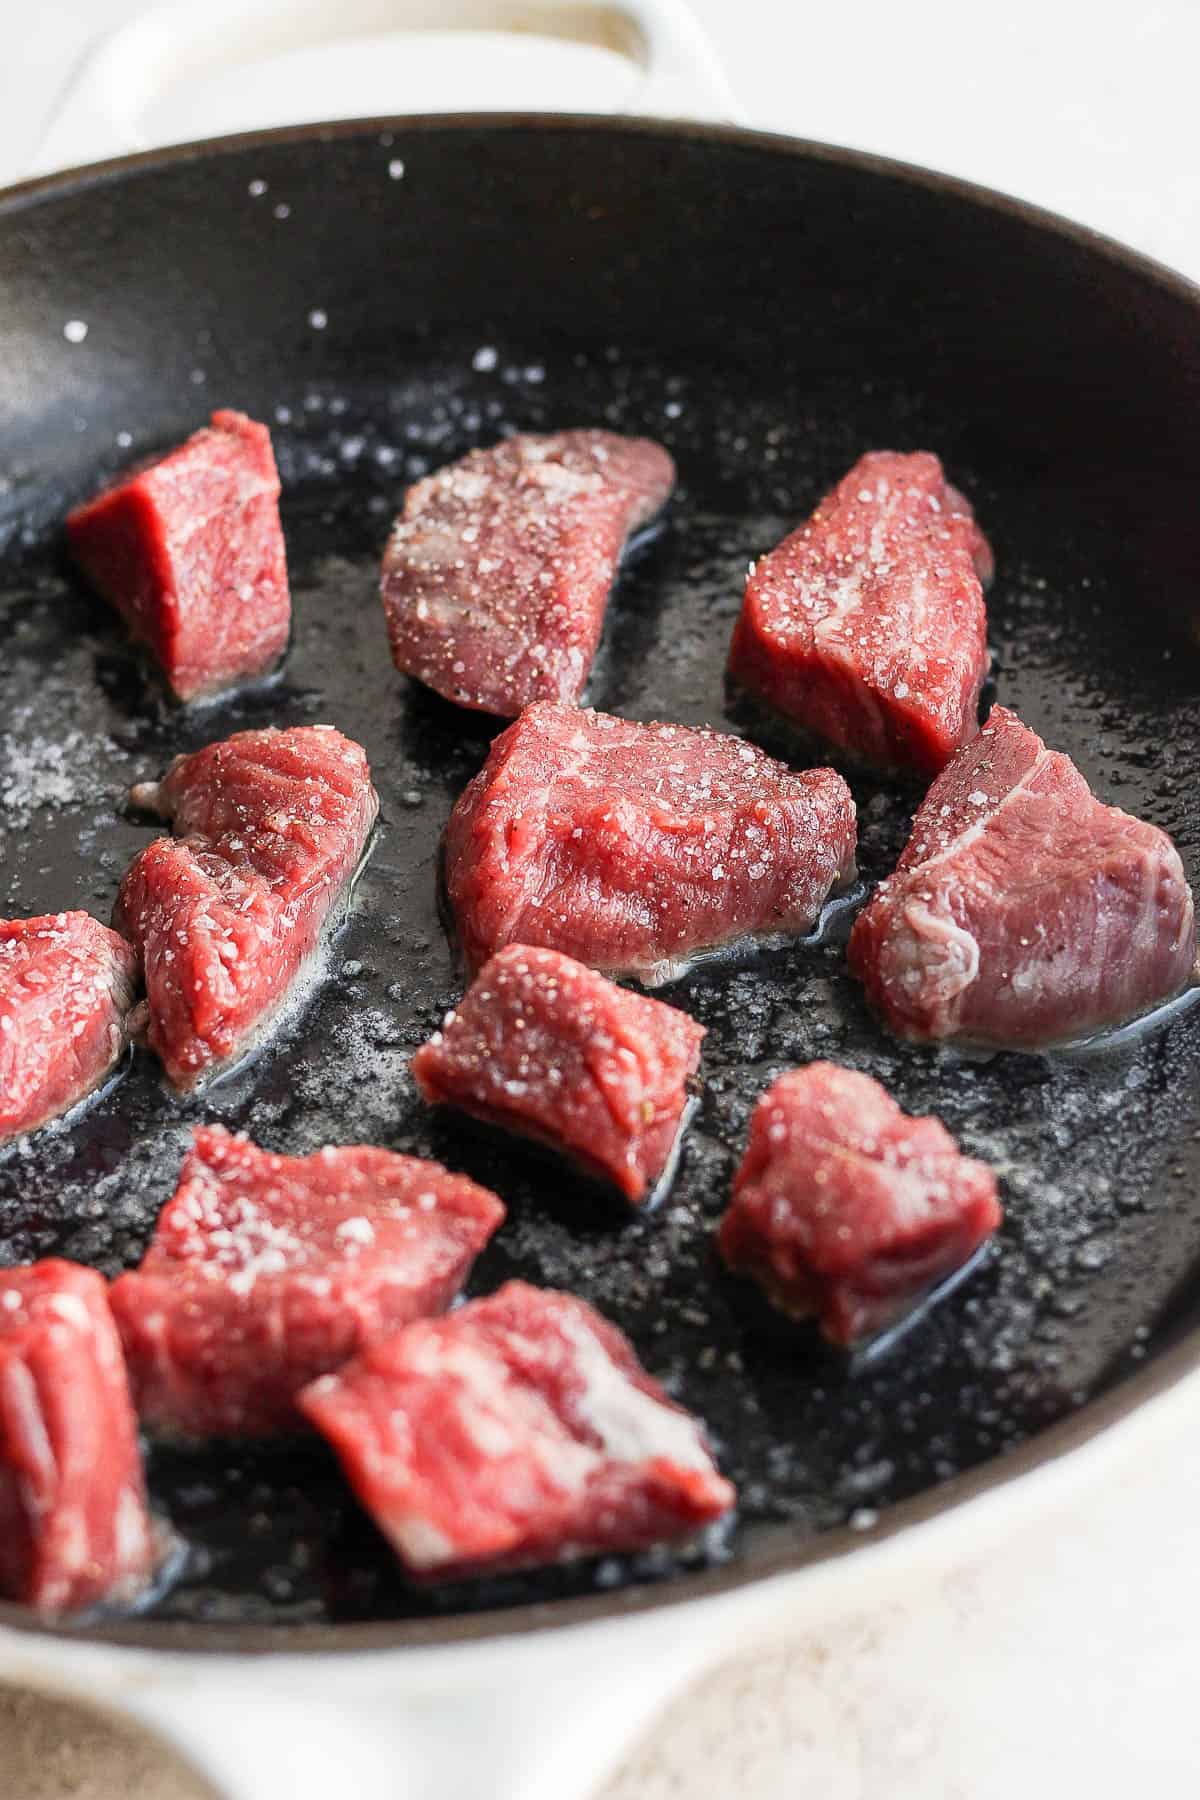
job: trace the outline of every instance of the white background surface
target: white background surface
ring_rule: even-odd
[[[725,1674],[674,1710],[653,1746],[631,1765],[606,1800],[978,1800],[1123,1799],[1139,1788],[1155,1800],[1195,1800],[1200,1791],[1200,1404],[1193,1402],[1173,1444],[1088,1496],[1087,1503],[1016,1537],[1005,1552],[901,1606]],[[957,0],[693,0],[722,57],[747,122],[885,152],[952,171],[1044,203],[1124,239],[1200,278],[1200,163],[1195,92],[1200,65],[1200,3],[1188,0],[1146,5],[1013,0],[984,9]],[[0,0],[0,180],[19,175],[64,80],[91,37],[132,15],[131,0]],[[425,109],[436,99],[471,107],[492,99],[527,104],[581,102],[587,84],[530,92],[536,61],[493,58],[484,70],[416,51],[392,59],[364,111]],[[613,103],[629,90],[622,71],[610,64],[596,79]],[[263,123],[285,116],[265,95]]]
[[[1008,0],[985,7],[958,0],[695,0],[692,7],[714,43],[749,123],[900,156],[1021,194],[1092,224],[1200,277],[1200,169],[1197,86],[1200,69],[1200,7],[1195,0]],[[138,0],[0,0],[0,176],[14,177],[28,156],[62,82],[88,42],[138,11]],[[417,52],[410,83],[402,60],[389,61],[390,111],[417,110],[437,102],[506,105],[505,80],[520,104],[566,104],[562,86],[541,94],[513,59],[474,68],[455,55],[453,79],[429,79],[431,65]],[[603,91],[615,100],[622,84],[609,75]],[[369,111],[382,99],[375,80]],[[262,108],[279,116],[268,93]]]

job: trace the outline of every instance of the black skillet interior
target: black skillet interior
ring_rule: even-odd
[[[471,1282],[481,1293],[511,1274],[580,1291],[629,1331],[647,1363],[705,1420],[742,1497],[738,1522],[690,1560],[747,1562],[784,1531],[798,1546],[997,1456],[1132,1372],[1193,1322],[1200,1205],[1196,1011],[1086,1057],[966,1056],[897,1046],[872,1023],[844,966],[840,935],[685,978],[664,994],[708,1025],[705,1093],[673,1192],[652,1215],[632,1220],[577,1197],[571,1182],[510,1145],[470,1136],[417,1102],[407,1061],[460,989],[435,906],[437,836],[493,729],[395,676],[375,591],[380,546],[408,480],[502,431],[595,422],[661,437],[677,455],[683,484],[665,529],[623,575],[590,699],[629,716],[727,722],[722,661],[745,570],[865,447],[934,447],[974,500],[1000,564],[990,608],[998,694],[1078,761],[1103,795],[1171,829],[1194,878],[1200,871],[1200,696],[1189,612],[1195,591],[1195,446],[1200,440],[1200,314],[1182,285],[1011,208],[912,173],[738,134],[556,121],[436,121],[275,135],[52,186],[0,204],[0,915],[85,906],[106,917],[124,864],[149,833],[122,796],[174,754],[246,725],[329,720],[366,744],[383,801],[381,836],[322,992],[259,1060],[192,1103],[170,1098],[144,1054],[84,1117],[0,1158],[0,1246],[7,1261],[59,1252],[113,1271],[137,1259],[195,1119],[213,1116],[284,1152],[363,1140],[440,1158],[498,1187],[512,1216]],[[1002,1175],[1007,1223],[984,1264],[873,1360],[847,1366],[804,1334],[767,1330],[714,1267],[710,1245],[755,1096],[783,1068],[822,1055],[877,1074],[910,1110],[934,1110]],[[264,689],[189,715],[168,710],[146,685],[115,624],[59,560],[62,510],[111,472],[232,403],[271,422],[280,459],[297,628],[283,676]],[[505,1607],[680,1573],[671,1559],[610,1560],[466,1589],[412,1593],[317,1448],[153,1455],[152,1491],[190,1547],[185,1572],[155,1608],[159,1617],[227,1623],[391,1619]],[[886,872],[904,838],[913,795],[859,779],[864,874]]]

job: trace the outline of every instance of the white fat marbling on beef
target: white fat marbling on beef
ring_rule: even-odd
[[[417,1570],[431,1570],[443,1566],[454,1557],[454,1546],[450,1539],[426,1518],[415,1514],[387,1519],[385,1533],[405,1562]]]
[[[1166,833],[1098,800],[1068,757],[1050,750],[1006,708],[995,708],[984,731],[956,757],[930,789],[899,864],[857,920],[850,941],[850,961],[873,1001],[900,1035],[1032,1046],[1084,1037],[1137,1016],[1180,993],[1194,979],[1196,948],[1193,900],[1179,856]]]
[[[605,1458],[632,1464],[662,1458],[683,1469],[708,1470],[712,1465],[697,1422],[687,1414],[658,1400],[637,1386],[614,1362],[594,1335],[578,1320],[564,1321],[564,1328],[576,1352],[575,1368],[582,1381],[582,1389],[573,1396],[573,1404],[586,1427],[599,1438]]]

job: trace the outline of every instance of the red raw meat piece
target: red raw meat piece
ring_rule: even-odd
[[[479,1118],[558,1148],[636,1203],[660,1182],[672,1159],[689,1105],[688,1081],[698,1070],[704,1028],[678,1009],[623,989],[575,960],[552,950],[513,945],[489,960],[445,1025],[413,1058],[412,1071],[427,1101],[454,1105]]]
[[[210,424],[167,455],[123,479],[68,515],[67,528],[72,554],[93,585],[120,613],[135,638],[147,644],[178,698],[187,701],[268,671],[283,654],[289,634],[290,604],[284,542],[278,508],[280,485],[267,427],[235,411],[217,411]]]
[[[795,773],[737,737],[670,724],[632,722],[605,714],[546,703],[530,708],[495,741],[483,768],[458,799],[446,831],[445,879],[468,965],[476,969],[495,951],[512,942],[558,949],[598,969],[636,974],[652,984],[670,977],[697,955],[745,937],[804,933],[813,926],[832,888],[853,876],[856,835],[854,802],[841,776],[824,769]]]
[[[366,1146],[327,1148],[301,1159],[273,1155],[217,1127],[198,1127],[175,1194],[163,1209],[141,1267],[116,1279],[110,1301],[122,1335],[141,1418],[150,1429],[171,1437],[260,1436],[304,1427],[294,1401],[299,1388],[357,1354],[378,1337],[448,1305],[505,1213],[495,1194],[433,1163]]]
[[[1137,1015],[1180,992],[1193,978],[1197,956],[1193,900],[1177,851],[1164,831],[1099,802],[1067,756],[1053,752],[1007,708],[996,706],[983,732],[964,748],[930,789],[892,878],[882,882],[856,923],[849,944],[850,966],[898,1036],[1030,1047],[1079,1038]]]
[[[720,1227],[719,1246],[728,1266],[757,1280],[778,1308],[795,1317],[816,1316],[824,1336],[845,1346],[892,1323],[938,1282],[962,1265],[1001,1222],[995,1177],[986,1165],[963,1155],[939,1119],[908,1117],[876,1080],[826,1063],[815,1063],[781,1076],[760,1099],[752,1115],[747,1150],[735,1180],[733,1201]]]
[[[989,664],[982,582],[992,577],[993,557],[965,498],[945,482],[939,459],[928,453],[873,452],[860,459],[806,523],[752,567],[731,648],[729,670],[734,680],[801,728],[870,764],[935,774],[976,731],[979,692]]]
[[[330,726],[245,731],[175,761],[161,782],[134,787],[133,802],[170,819],[179,837],[157,839],[136,856],[121,886],[113,921],[137,945],[143,957],[149,1016],[148,1038],[175,1086],[187,1089],[245,1053],[266,1027],[332,923],[340,900],[359,866],[379,806],[363,749]]]
[[[577,701],[588,677],[621,553],[629,536],[662,509],[674,486],[675,468],[667,452],[650,440],[590,429],[513,437],[490,449],[475,451],[410,488],[385,553],[381,591],[396,666],[462,706],[512,718],[537,700]]]
[[[29,1266],[0,1270],[0,1591],[46,1614],[73,1611],[103,1602],[128,1603],[151,1576],[158,1558],[158,1540],[147,1511],[136,1424],[120,1344],[109,1309],[105,1282],[97,1272],[52,1258]]]
[[[127,1016],[132,1006],[137,974],[137,955],[125,940],[83,911],[0,922],[0,1142],[33,1129],[66,1111],[99,1085],[116,1064],[128,1042]]]
[[[627,1339],[579,1298],[514,1282],[438,1321],[421,1322],[370,1347],[359,1359],[304,1391],[299,1404],[336,1449],[352,1487],[412,1574],[440,1578],[557,1561],[602,1551],[631,1551],[690,1536],[733,1506],[736,1491],[718,1474],[699,1426],[642,1370]]]

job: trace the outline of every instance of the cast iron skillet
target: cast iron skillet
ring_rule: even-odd
[[[85,1117],[0,1160],[0,1252],[10,1261],[58,1252],[113,1271],[137,1258],[196,1118],[215,1117],[284,1152],[361,1140],[439,1157],[498,1187],[512,1215],[471,1283],[481,1293],[512,1274],[581,1291],[631,1333],[648,1365],[706,1420],[743,1500],[737,1524],[689,1559],[639,1558],[419,1594],[408,1588],[319,1449],[153,1456],[152,1492],[188,1545],[186,1568],[144,1619],[71,1626],[130,1643],[251,1649],[438,1642],[690,1597],[826,1556],[934,1510],[1083,1436],[1195,1362],[1200,1014],[1187,1010],[1089,1055],[975,1058],[896,1045],[873,1024],[845,970],[839,934],[687,978],[666,993],[708,1025],[705,1097],[672,1195],[645,1219],[599,1208],[535,1158],[428,1113],[414,1096],[407,1060],[461,989],[436,910],[435,849],[450,804],[484,755],[492,727],[404,682],[390,668],[376,591],[377,556],[407,481],[505,430],[597,422],[661,437],[678,456],[683,486],[666,527],[625,573],[590,693],[595,704],[634,716],[727,721],[723,658],[747,560],[768,547],[866,447],[934,447],[971,497],[999,555],[990,611],[997,691],[1114,800],[1171,829],[1195,880],[1200,840],[1195,473],[1200,431],[1200,304],[1185,283],[1086,233],[953,182],[874,160],[738,131],[495,117],[381,122],[228,139],[33,183],[0,201],[0,915],[86,906],[106,917],[124,864],[150,832],[122,796],[179,751],[253,724],[329,720],[366,744],[383,800],[381,837],[320,996],[267,1053],[196,1102],[170,1098],[143,1054]],[[755,1097],[780,1069],[824,1055],[875,1073],[911,1111],[933,1109],[1002,1175],[1008,1220],[991,1256],[892,1344],[848,1366],[804,1335],[767,1330],[715,1267],[709,1246]],[[221,404],[270,420],[282,468],[297,631],[279,681],[201,712],[173,713],[149,688],[114,622],[60,561],[63,510],[118,466],[180,438]],[[914,795],[859,779],[864,876],[886,872],[903,842]]]

